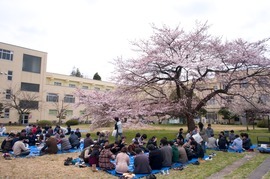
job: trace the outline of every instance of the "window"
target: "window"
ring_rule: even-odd
[[[98,87],[94,87],[94,90],[99,91],[101,89]]]
[[[218,90],[218,86],[213,86],[213,88],[215,91]]]
[[[73,114],[73,110],[66,110],[65,112],[66,116],[72,116]]]
[[[57,86],[62,86],[62,83],[60,82],[54,82],[54,85]]]
[[[112,89],[106,89],[106,91],[110,91]]]
[[[89,87],[87,86],[82,86],[82,89],[89,89]]]
[[[24,71],[36,73],[40,73],[41,69],[41,57],[32,56],[30,55],[24,54],[23,57],[23,65],[22,70]]]
[[[264,94],[260,95],[258,102],[258,103],[265,104],[269,101],[269,95],[267,94]]]
[[[48,93],[46,99],[47,102],[58,102],[59,97],[58,94],[52,93]]]
[[[12,81],[13,71],[8,71],[7,76],[7,80],[8,80]]]
[[[86,114],[86,111],[85,110],[81,110],[80,113],[80,115],[82,115]]]
[[[216,102],[215,98],[211,98],[207,103],[209,105],[215,105],[216,103]]]
[[[21,100],[19,104],[20,107],[26,109],[38,109],[38,103],[40,102],[36,101],[31,101],[25,100]]]
[[[5,108],[4,111],[4,118],[9,118],[10,114],[10,109],[9,108]]]
[[[69,87],[75,88],[77,86],[74,84],[69,84]]]
[[[24,91],[39,92],[39,89],[40,85],[39,84],[27,83],[22,82],[21,85],[21,90]]]
[[[49,115],[57,116],[58,111],[54,109],[49,109]]]
[[[12,90],[8,89],[6,91],[6,99],[10,99],[11,97],[11,91]]]
[[[65,95],[64,100],[65,103],[75,103],[75,97],[72,95]]]
[[[13,59],[13,51],[6,50],[2,49],[0,49],[0,59],[3,59],[12,61]]]
[[[240,88],[248,88],[249,85],[247,80],[243,80],[239,83],[241,83],[240,86]]]

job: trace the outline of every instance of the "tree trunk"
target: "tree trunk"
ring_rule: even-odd
[[[188,130],[194,130],[195,129],[195,125],[194,118],[193,116],[187,116],[187,124]]]

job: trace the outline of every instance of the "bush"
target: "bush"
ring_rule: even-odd
[[[268,121],[266,120],[261,120],[257,122],[257,127],[262,128],[267,128],[268,126]]]
[[[41,120],[37,122],[37,125],[41,127],[45,127],[46,125],[51,126],[52,126],[52,122],[47,120]]]
[[[67,121],[66,122],[67,127],[68,125],[72,126],[73,125],[78,125],[79,123],[79,121],[77,120],[72,119]]]

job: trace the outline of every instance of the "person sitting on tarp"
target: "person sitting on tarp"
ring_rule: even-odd
[[[49,154],[56,154],[58,151],[57,142],[57,138],[56,140],[53,136],[52,138],[51,135],[47,133],[46,136],[46,141],[44,146],[41,150],[40,155]]]
[[[15,135],[14,133],[10,133],[8,137],[5,139],[4,140],[1,145],[1,149],[3,153],[5,153],[11,151],[12,151],[12,149],[13,143],[12,143],[15,136]]]
[[[235,138],[232,144],[232,146],[230,146],[230,149],[237,151],[241,151],[242,150],[242,146],[243,142],[239,135],[235,135]]]
[[[243,133],[241,136],[243,141],[243,145],[242,146],[245,150],[249,150],[252,145],[251,140],[249,137],[250,136],[246,133]]]
[[[25,147],[24,140],[26,139],[25,136],[20,136],[18,141],[14,143],[16,144],[13,145],[13,152],[15,156],[25,156],[29,154],[30,154],[30,149]]]

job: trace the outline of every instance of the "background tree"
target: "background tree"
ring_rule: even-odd
[[[223,120],[224,119],[229,121],[229,125],[230,123],[231,118],[232,120],[233,114],[228,108],[224,107],[222,107],[218,112],[218,114],[223,116]]]
[[[70,75],[73,76],[79,77],[83,77],[83,76],[79,69],[75,67],[73,67],[73,69]]]
[[[10,88],[10,94],[2,99],[3,107],[17,110],[19,117],[18,122],[21,123],[23,122],[23,116],[26,114],[31,114],[29,113],[33,110],[38,110],[39,108],[39,102],[40,98],[38,93],[32,92],[23,91],[19,90],[16,90],[16,88]]]
[[[93,77],[94,80],[98,80],[101,81],[101,78],[99,74],[97,73],[99,72],[96,72]]]
[[[247,82],[250,86],[248,89],[249,93],[254,93],[260,84],[258,80],[263,77],[269,82],[269,49],[267,45],[269,39],[265,39],[255,42],[249,42],[242,39],[238,39],[230,41],[224,41],[219,37],[214,37],[207,33],[209,28],[208,24],[203,24],[197,23],[195,29],[187,33],[182,29],[177,28],[173,29],[165,26],[162,28],[153,27],[155,33],[147,40],[143,40],[133,43],[138,53],[139,58],[127,59],[117,58],[115,61],[115,78],[122,87],[122,95],[133,93],[139,96],[144,94],[144,107],[152,108],[154,111],[158,108],[160,113],[167,114],[173,113],[179,115],[184,114],[187,120],[187,125],[190,130],[194,128],[195,124],[193,119],[201,108],[206,105],[210,99],[223,97],[227,95],[245,97],[242,92],[248,90],[238,86]],[[209,84],[214,79],[222,84],[222,87],[215,88]],[[172,100],[170,98],[170,91],[176,91],[177,98]],[[144,115],[152,114],[150,113]]]

